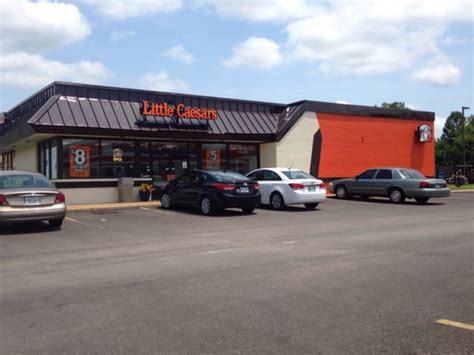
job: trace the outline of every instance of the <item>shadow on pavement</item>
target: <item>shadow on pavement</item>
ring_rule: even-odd
[[[26,234],[37,233],[54,232],[60,229],[55,229],[50,227],[47,222],[28,222],[30,223],[14,224],[0,224],[0,235],[11,235]]]

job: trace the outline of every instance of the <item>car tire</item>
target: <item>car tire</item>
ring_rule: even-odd
[[[281,210],[285,208],[286,206],[284,200],[282,196],[279,192],[273,192],[270,197],[270,205],[272,209],[277,210]]]
[[[248,208],[242,208],[243,213],[246,214],[252,214],[255,208],[254,207],[250,207]]]
[[[56,219],[54,220],[50,220],[48,221],[50,228],[57,229],[58,229],[62,226],[63,220],[64,219]]]
[[[415,199],[417,203],[422,204],[426,204],[429,200],[431,198],[427,197],[416,197]]]
[[[314,210],[318,205],[318,203],[307,203],[305,204],[304,205],[307,210]]]
[[[165,209],[170,209],[172,206],[171,197],[168,192],[164,192],[162,195],[160,200],[162,208]]]
[[[345,186],[343,185],[337,185],[335,189],[335,194],[338,199],[344,199],[348,197],[347,190]]]
[[[203,215],[211,215],[214,211],[214,207],[212,202],[210,198],[206,196],[202,198],[200,204],[200,210]]]
[[[400,204],[404,202],[405,200],[405,195],[403,191],[401,189],[397,188],[394,188],[389,191],[389,197],[391,202],[396,204]]]

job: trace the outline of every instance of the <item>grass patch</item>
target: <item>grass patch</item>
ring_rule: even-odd
[[[459,187],[453,184],[450,184],[448,185],[451,190],[474,190],[474,184],[466,184],[459,186]]]

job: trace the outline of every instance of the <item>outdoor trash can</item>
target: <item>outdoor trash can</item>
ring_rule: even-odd
[[[134,183],[134,178],[128,177],[122,177],[118,179],[118,190],[119,202],[132,202],[136,200],[133,189]]]

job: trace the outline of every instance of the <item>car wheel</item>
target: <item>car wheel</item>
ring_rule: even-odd
[[[61,227],[63,222],[63,219],[59,219],[55,220],[49,220],[49,226],[52,228],[56,229]]]
[[[305,204],[304,205],[307,210],[314,210],[318,205],[318,203],[307,203]]]
[[[335,192],[336,197],[340,199],[344,199],[347,198],[347,190],[344,185],[340,185],[336,187]]]
[[[161,204],[162,208],[167,209],[171,208],[172,205],[171,200],[171,196],[166,192],[164,192],[161,197]]]
[[[213,213],[214,210],[213,205],[210,199],[211,198],[205,197],[201,199],[200,207],[201,213],[205,215],[209,215]]]
[[[274,192],[270,197],[270,204],[272,208],[273,209],[277,210],[279,209],[283,209],[285,206],[284,200],[280,193],[276,192]]]
[[[405,196],[404,192],[401,189],[395,188],[389,191],[389,197],[392,203],[396,203],[399,204],[404,202],[405,200]]]
[[[417,197],[414,199],[418,202],[416,203],[424,204],[428,202],[429,200],[429,198],[427,197]]]
[[[251,214],[254,210],[255,208],[253,207],[249,207],[251,208],[242,208],[243,213],[246,214]]]

